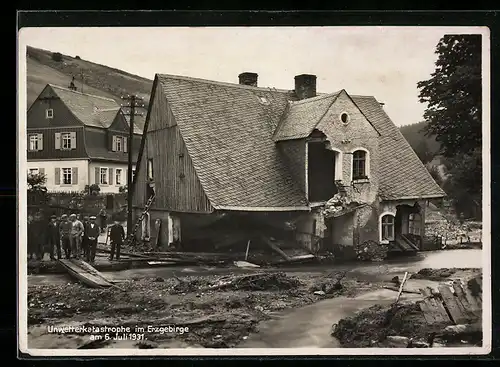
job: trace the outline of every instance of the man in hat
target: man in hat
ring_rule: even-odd
[[[43,260],[44,253],[43,244],[45,237],[45,228],[46,224],[43,223],[42,216],[41,212],[37,212],[33,216],[29,226],[29,230],[28,235],[31,239],[29,249],[30,247],[30,260],[33,256],[38,260]]]
[[[73,257],[79,259],[81,255],[81,244],[84,231],[82,222],[78,220],[76,214],[70,214],[70,221],[72,225],[70,236],[71,252],[73,253]]]
[[[114,224],[110,227],[109,234],[110,241],[111,245],[111,251],[109,260],[112,261],[116,250],[116,260],[120,260],[120,250],[122,245],[125,238],[125,233],[123,227],[117,219],[115,219]]]
[[[59,228],[56,215],[52,215],[49,222],[47,230],[47,242],[50,258],[51,260],[55,260],[54,255],[55,249],[57,252],[57,258],[61,260],[61,248]]]
[[[71,255],[71,247],[70,238],[72,226],[72,223],[68,221],[68,217],[65,213],[61,217],[61,221],[59,225],[59,230],[61,242],[62,247],[65,254],[65,259],[70,259]]]
[[[87,248],[86,249],[86,260],[92,263],[95,261],[95,257],[97,245],[98,237],[100,233],[100,229],[96,222],[96,216],[90,216],[89,222],[85,224],[85,239]]]

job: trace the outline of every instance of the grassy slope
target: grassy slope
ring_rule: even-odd
[[[49,51],[28,47],[27,70],[27,102],[29,107],[47,84],[54,84],[67,88],[71,80],[74,75],[79,92],[82,86],[81,72],[84,75],[83,92],[115,99],[120,104],[125,103],[121,98],[122,95],[131,94],[136,94],[144,99],[144,103],[147,107],[152,86],[152,81],[123,71],[69,56],[63,54],[63,60],[59,62],[52,60],[52,51]],[[145,115],[136,119],[138,123],[145,118],[146,109],[139,109]]]

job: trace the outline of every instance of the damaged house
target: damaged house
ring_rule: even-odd
[[[354,256],[354,247],[367,241],[385,244],[398,251],[417,251],[423,242],[426,200],[444,197],[444,193],[433,179],[378,101],[372,96],[350,95],[344,90],[328,94],[317,94],[315,75],[295,76],[295,89],[290,91],[258,87],[256,73],[241,73],[238,84],[234,84],[170,75],[156,75],[154,82],[144,133],[144,147],[138,163],[134,193],[134,214],[137,219],[154,191],[154,199],[137,238],[157,237],[158,242],[166,248],[175,244],[187,249],[231,246],[239,243],[245,246],[248,241],[292,243],[313,252],[328,251],[347,257]]]

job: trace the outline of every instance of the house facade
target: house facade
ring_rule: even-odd
[[[166,221],[159,234],[162,244],[187,241],[201,228],[223,216],[246,215],[244,223],[259,218],[265,222],[293,222],[295,241],[312,251],[328,250],[346,257],[352,256],[354,247],[367,241],[388,244],[396,251],[415,251],[420,248],[424,234],[425,208],[428,200],[443,197],[444,193],[432,178],[378,101],[372,96],[349,95],[345,90],[319,95],[316,90],[316,76],[303,74],[295,77],[293,91],[258,87],[256,73],[239,74],[239,85],[170,75],[156,75],[145,125],[145,147],[138,170],[134,196],[136,215],[142,210],[151,192],[149,183],[154,182],[155,197],[148,220]]]
[[[129,122],[118,104],[112,99],[91,95],[54,85],[47,85],[27,111],[27,160],[28,174],[40,173],[46,176],[46,186],[49,191],[83,191],[91,185],[98,184],[101,193],[118,193],[121,186],[127,186]],[[142,131],[135,123],[132,147],[133,160],[135,164]]]

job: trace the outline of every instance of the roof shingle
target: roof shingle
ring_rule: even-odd
[[[275,145],[275,141],[307,137],[335,100],[338,93],[323,95],[307,100],[293,102],[296,98],[293,92],[168,75],[157,75],[165,96],[173,113],[201,183],[209,200],[216,209],[241,207],[246,209],[265,208],[272,210],[287,210],[305,208],[307,204],[304,193],[292,178]],[[354,102],[380,134],[381,160],[380,197],[386,200],[409,198],[442,197],[444,193],[432,178],[397,128],[373,96],[351,96]]]

